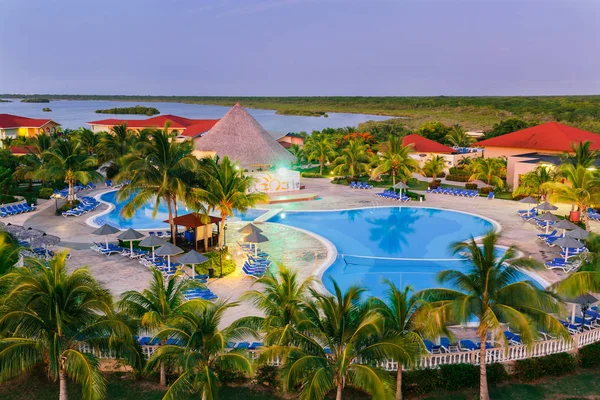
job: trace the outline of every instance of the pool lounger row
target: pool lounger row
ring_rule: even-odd
[[[404,195],[399,195],[394,192],[396,191],[390,190],[385,190],[385,191],[381,193],[377,193],[376,195],[380,197],[403,202],[407,202],[411,200],[408,196]]]
[[[373,189],[373,185],[370,185],[365,182],[354,182],[354,181],[350,183],[349,186],[352,189]]]
[[[64,212],[62,214],[64,217],[73,216],[77,217],[94,210],[102,203],[91,197],[81,197],[81,201],[79,205],[72,209]]]
[[[5,217],[33,211],[37,208],[33,205],[30,205],[26,203],[19,203],[15,205],[11,205],[5,206],[0,207],[0,217]]]
[[[461,197],[470,197],[472,198],[479,197],[479,191],[477,190],[460,189],[452,188],[443,188],[439,187],[434,189],[428,188],[425,193],[441,194],[446,195],[451,195]],[[494,195],[492,191],[490,193],[493,199]],[[490,198],[490,196],[487,197]]]

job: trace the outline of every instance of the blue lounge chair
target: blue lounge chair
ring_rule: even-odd
[[[493,191],[491,193],[490,191],[487,197],[488,200],[491,200],[495,198],[495,195]]]
[[[478,347],[473,341],[467,339],[459,341],[459,348],[464,351],[473,351],[478,349]]]
[[[239,342],[236,347],[236,349],[249,349],[250,345],[248,342]]]

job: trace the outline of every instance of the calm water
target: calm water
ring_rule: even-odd
[[[323,283],[331,291],[333,287],[330,277],[335,279],[343,290],[352,285],[360,285],[366,287],[372,295],[383,296],[387,287],[381,283],[386,278],[400,286],[411,285],[415,291],[440,286],[436,280],[436,275],[440,270],[451,269],[464,270],[467,266],[463,260],[453,254],[449,247],[452,243],[483,235],[494,227],[491,222],[476,216],[447,210],[403,207],[390,207],[343,211],[313,212],[284,212],[273,217],[269,221],[288,225],[311,231],[322,236],[332,242],[339,252],[338,258],[323,275]]]
[[[94,218],[93,222],[98,225],[107,223],[120,229],[126,229],[130,228],[139,229],[169,229],[169,224],[162,222],[168,219],[168,210],[166,205],[162,201],[159,206],[157,214],[153,217],[154,200],[149,202],[135,211],[134,217],[127,219],[120,215],[121,210],[127,201],[120,202],[116,201],[117,191],[111,191],[101,195],[100,199],[115,206],[108,214],[102,215]],[[243,214],[236,211],[233,218],[235,220],[252,221],[267,211],[265,210],[252,209]],[[187,214],[187,211],[184,204],[178,204],[179,215]]]
[[[65,128],[75,129],[84,126],[89,127],[86,123],[91,121],[110,118],[139,119],[144,119],[149,117],[138,115],[124,115],[96,114],[94,110],[118,107],[130,107],[138,104],[151,107],[155,107],[163,114],[172,114],[194,119],[213,119],[220,118],[228,111],[230,107],[178,103],[144,102],[94,101],[75,101],[59,100],[48,103],[22,103],[15,98],[9,103],[0,103],[0,113],[14,114],[34,118],[50,118],[61,124]],[[329,118],[319,117],[291,116],[277,115],[274,110],[267,110],[247,109],[267,131],[274,133],[281,133],[320,130],[329,127],[334,128],[352,126],[356,126],[360,123],[370,120],[378,121],[387,119],[390,117],[362,114],[328,113]],[[45,106],[54,110],[47,113],[42,111]]]

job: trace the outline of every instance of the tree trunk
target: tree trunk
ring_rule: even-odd
[[[337,386],[336,400],[342,400],[342,393],[343,387],[342,383],[339,383]]]
[[[397,372],[396,387],[396,394],[395,399],[398,400],[402,400],[402,365],[399,361],[398,366]]]
[[[176,218],[178,215],[177,203],[176,196],[174,196],[173,201],[174,217]],[[177,237],[178,231],[178,226],[176,225],[174,225],[175,235],[175,237]]]
[[[392,172],[393,185],[394,187],[396,183],[396,179],[395,179],[396,177],[395,172]]]
[[[70,203],[74,202],[75,200],[74,186],[74,182],[71,180],[69,180],[67,181],[68,185],[68,192],[67,201]]]
[[[169,223],[171,232],[172,243],[176,246],[175,236],[175,232],[173,228],[174,224],[173,218],[172,207],[171,202],[169,198],[167,198],[168,214]]]
[[[66,400],[68,399],[67,388],[67,377],[65,372],[61,370],[59,374],[59,400]]]
[[[160,365],[160,384],[162,387],[166,387],[167,386],[166,377],[166,370],[164,362],[161,362]]]
[[[486,343],[487,333],[480,336],[481,347],[480,350],[480,393],[479,400],[489,400],[488,385],[487,380],[486,357]]]
[[[219,236],[218,241],[219,247],[222,247],[223,245],[223,240],[225,232],[225,226],[226,216],[221,215],[221,219],[219,232]]]
[[[320,161],[320,174],[321,176],[323,172],[324,162],[322,161]]]

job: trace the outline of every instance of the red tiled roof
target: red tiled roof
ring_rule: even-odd
[[[211,124],[207,129],[200,133],[205,132],[213,126],[219,120],[205,119],[191,119],[177,116],[177,115],[166,114],[146,119],[118,119],[114,118],[104,119],[97,121],[88,122],[89,125],[101,125],[110,126],[119,125],[126,123],[128,128],[136,129],[153,128],[163,128],[167,122],[170,122],[172,129],[187,129],[195,125],[199,125],[197,129],[201,129],[201,124]]]
[[[36,153],[35,147],[31,146],[10,146],[9,149],[10,152],[15,155],[23,155],[30,154],[30,152]]]
[[[25,117],[8,114],[0,114],[0,128],[8,129],[9,128],[16,128],[25,127],[36,128],[40,128],[48,123],[53,121],[49,119],[36,119]]]
[[[449,147],[431,140],[419,135],[415,134],[411,134],[406,136],[405,136],[402,142],[402,146],[412,145],[414,152],[433,153],[453,153],[457,151]]]
[[[173,220],[173,224],[193,228],[204,226],[208,224],[219,223],[222,221],[219,217],[209,216],[211,222],[207,223],[203,222],[203,218],[200,214],[194,213],[190,213],[188,214],[176,217]],[[166,220],[162,222],[170,223]]]
[[[555,122],[550,122],[535,126],[511,133],[478,142],[474,146],[487,147],[496,147],[519,148],[535,150],[558,151],[572,151],[572,144],[582,142],[588,141],[592,142],[591,149],[596,150],[600,149],[600,135],[590,132]]]
[[[212,128],[219,120],[217,119],[213,119],[211,120],[195,120],[198,122],[187,127],[181,134],[182,136],[189,137],[194,137],[202,134],[206,132]]]

